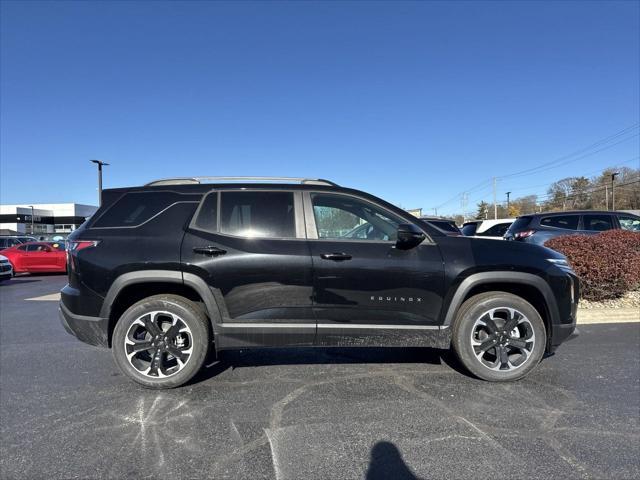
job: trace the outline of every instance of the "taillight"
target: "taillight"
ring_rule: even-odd
[[[95,240],[83,240],[79,241],[70,241],[68,244],[68,250],[71,251],[79,251],[85,249],[85,248],[94,247],[98,245],[99,241]]]
[[[535,233],[535,230],[526,230],[518,232],[517,231],[514,235],[514,238],[517,239],[524,239],[528,237],[529,237]]]

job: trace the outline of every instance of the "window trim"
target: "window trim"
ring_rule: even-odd
[[[319,238],[317,234],[317,228],[315,220],[315,215],[313,210],[312,195],[315,194],[340,196],[344,197],[353,198],[372,205],[386,213],[392,218],[399,218],[403,220],[403,223],[411,223],[420,229],[425,235],[425,239],[421,244],[431,245],[435,244],[428,232],[416,223],[411,222],[394,212],[376,202],[364,197],[351,193],[320,190],[305,190],[303,194],[305,214],[305,223],[307,238],[311,240],[326,242],[338,242],[353,243],[380,244],[395,245],[397,241],[387,240],[369,240],[349,238]]]
[[[304,225],[304,215],[302,205],[302,192],[286,188],[278,188],[268,189],[239,187],[233,188],[213,189],[203,195],[195,212],[189,224],[188,229],[200,232],[232,238],[248,240],[306,240]],[[252,192],[269,193],[280,192],[291,193],[293,197],[295,237],[268,237],[258,236],[250,237],[220,232],[222,194],[227,192]],[[216,226],[214,231],[196,226],[196,222],[206,198],[213,194],[217,194],[217,199]]]

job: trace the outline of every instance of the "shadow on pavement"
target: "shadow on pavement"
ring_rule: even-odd
[[[372,447],[369,466],[365,476],[366,480],[384,480],[388,479],[407,480],[421,480],[412,471],[404,461],[399,450],[393,443],[386,441],[379,441]]]
[[[305,348],[260,348],[232,351],[219,352],[217,358],[213,352],[203,368],[189,384],[198,383],[214,377],[229,369],[248,367],[284,365],[344,364],[398,364],[409,363],[437,365],[444,364],[469,378],[470,375],[459,363],[452,351],[417,347],[408,348],[392,347],[307,347]]]

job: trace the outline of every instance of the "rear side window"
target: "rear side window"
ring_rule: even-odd
[[[542,226],[558,228],[573,230],[577,230],[579,221],[579,215],[567,215],[565,216],[555,216],[542,218],[540,221],[540,225]]]
[[[583,230],[596,231],[604,231],[609,230],[613,228],[613,224],[612,219],[610,215],[583,215]]]
[[[136,227],[147,221],[174,203],[181,200],[181,195],[174,192],[132,192],[124,195],[106,210],[103,214],[98,217],[91,227],[94,228],[117,227]]]
[[[287,192],[231,191],[221,193],[220,208],[220,233],[246,237],[277,238],[296,238],[293,192]]]
[[[468,236],[474,236],[477,229],[478,224],[474,222],[472,223],[468,223],[464,225],[463,224],[462,231],[463,235]]]
[[[623,215],[619,215],[618,218],[620,225],[622,229],[631,231],[640,232],[640,218],[632,216]]]

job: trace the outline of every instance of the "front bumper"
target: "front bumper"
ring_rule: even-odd
[[[108,318],[95,317],[79,315],[72,313],[61,300],[59,307],[59,316],[62,324],[67,332],[75,336],[80,340],[86,343],[97,346],[105,347],[109,347],[109,325]]]

